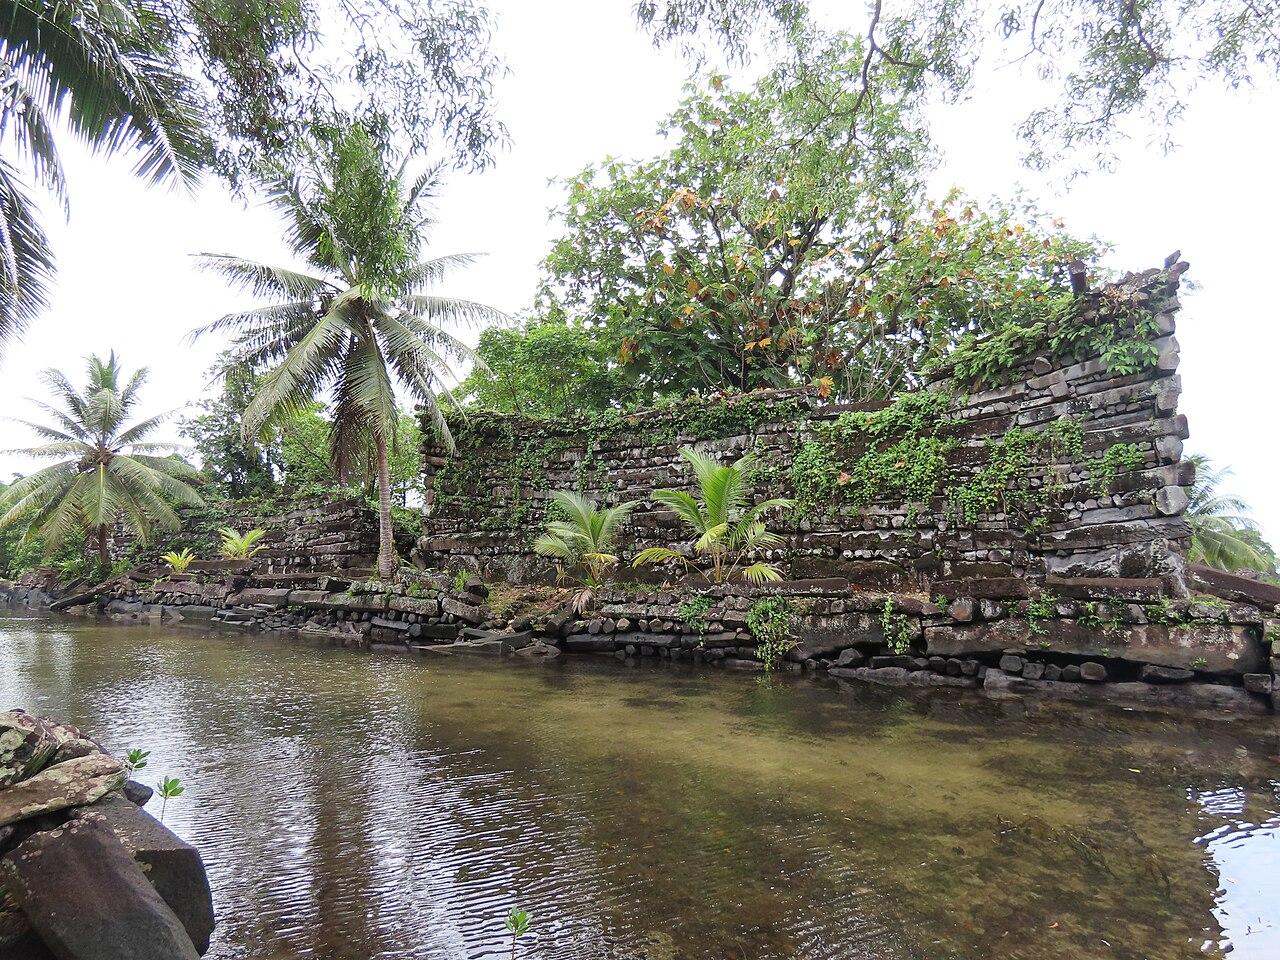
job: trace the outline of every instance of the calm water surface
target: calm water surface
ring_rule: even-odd
[[[518,953],[524,958],[812,958],[966,958],[1178,958],[1187,957],[1280,958],[1280,741],[1273,721],[1212,722],[999,702],[946,690],[929,695],[747,676],[583,658],[548,665],[374,655],[182,628],[105,625],[88,621],[0,618],[0,707],[21,706],[79,723],[117,753],[136,746],[153,752],[146,779],[178,775],[189,791],[168,806],[167,822],[204,851],[220,918],[211,956],[218,958],[469,958],[510,956],[501,923],[512,904],[529,909],[534,922]]]

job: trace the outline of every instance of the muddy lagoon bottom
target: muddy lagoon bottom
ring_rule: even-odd
[[[21,706],[82,726],[119,755],[133,747],[152,751],[143,779],[180,776],[188,792],[168,804],[166,822],[205,853],[219,918],[212,958],[498,958],[512,955],[502,924],[513,905],[531,913],[531,926],[515,949],[524,958],[1134,958],[1280,958],[1280,739],[1275,720],[1210,721],[1009,700],[950,690],[905,692],[784,677],[760,679],[647,661],[635,666],[585,656],[548,663],[374,655],[259,637],[33,617],[0,619],[0,707]]]

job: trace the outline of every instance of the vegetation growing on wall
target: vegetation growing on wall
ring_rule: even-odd
[[[466,511],[484,531],[536,527],[544,520],[533,494],[548,491],[547,468],[572,450],[585,449],[576,469],[577,493],[609,494],[595,451],[601,446],[624,437],[629,445],[648,446],[749,434],[765,423],[800,415],[808,409],[803,399],[796,397],[731,394],[665,406],[636,416],[615,410],[543,424],[512,416],[478,413],[452,413],[457,450],[445,456],[443,464],[432,471],[433,509]],[[438,457],[445,452],[431,442],[428,453]]]
[[[775,669],[797,642],[792,632],[793,610],[790,601],[784,597],[765,597],[754,602],[747,613],[746,624],[757,645],[756,652],[766,671]]]
[[[815,437],[801,446],[791,466],[791,478],[801,512],[813,513],[846,504],[860,506],[883,500],[906,500],[912,515],[938,497],[944,498],[951,519],[971,526],[983,514],[997,509],[1022,515],[1032,533],[1044,509],[1054,504],[1063,487],[1061,473],[1052,466],[1059,461],[1078,461],[1083,455],[1084,437],[1079,421],[1067,417],[1036,431],[1015,427],[985,441],[982,464],[969,475],[957,472],[949,458],[960,444],[955,435],[959,423],[949,416],[955,398],[943,390],[908,393],[878,411],[848,413],[815,429]],[[1142,466],[1142,454],[1130,443],[1110,448],[1096,463],[1094,488],[1109,488],[1117,472]],[[1037,487],[1032,484],[1033,476],[1042,480]]]

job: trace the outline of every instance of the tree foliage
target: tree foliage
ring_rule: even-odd
[[[269,493],[275,484],[275,470],[279,464],[279,451],[276,444],[263,444],[256,439],[243,437],[242,420],[260,378],[251,368],[228,353],[222,353],[211,372],[212,378],[221,384],[217,393],[201,401],[198,414],[183,418],[180,424],[182,434],[190,441],[205,474],[215,490],[229,498],[241,498]]]
[[[487,410],[518,414],[537,419],[562,419],[586,412],[601,411],[625,397],[630,385],[627,376],[616,368],[612,350],[606,339],[579,323],[556,319],[533,319],[517,327],[502,326],[486,328],[480,335],[476,353],[484,365],[473,370],[455,392],[460,402]]]
[[[558,580],[572,579],[582,588],[573,596],[572,607],[578,613],[590,606],[596,592],[612,575],[619,561],[616,544],[618,531],[635,505],[630,502],[608,507],[598,507],[595,502],[575,492],[561,490],[553,493],[546,530],[533,544],[534,552],[555,562]]]
[[[47,550],[56,550],[74,537],[91,534],[97,539],[100,567],[106,568],[109,539],[117,523],[121,521],[139,543],[147,542],[155,529],[174,531],[181,525],[175,508],[202,504],[193,486],[198,480],[197,470],[171,454],[173,446],[145,439],[168,419],[166,413],[129,424],[148,374],[143,367],[126,379],[114,352],[105,360],[95,356],[88,359],[86,388],[81,393],[61,371],[46,369],[42,379],[59,405],[37,403],[53,425],[23,422],[46,443],[19,451],[25,455],[57,462],[11,484],[0,498],[0,528],[22,525],[27,540],[39,538]]]
[[[1257,571],[1273,577],[1280,573],[1280,564],[1274,551],[1251,516],[1249,504],[1238,496],[1222,491],[1223,484],[1233,474],[1230,467],[1216,468],[1206,455],[1192,455],[1188,458],[1196,465],[1196,478],[1185,516],[1193,529],[1189,560],[1219,569],[1231,571],[1245,569]]]
[[[1046,84],[1051,99],[1034,108],[1020,127],[1032,165],[1044,166],[1071,151],[1087,151],[1093,163],[1110,163],[1113,146],[1137,123],[1170,145],[1173,127],[1185,111],[1191,90],[1206,80],[1233,90],[1280,76],[1280,6],[1256,0],[928,0],[873,0],[862,14],[846,14],[838,26],[859,33],[867,42],[863,84],[873,92],[892,68],[911,68],[936,93],[955,98],[970,91],[977,66],[1022,64]],[[766,43],[801,63],[822,36],[803,0],[640,0],[635,5],[637,20],[659,45],[674,44],[698,55],[717,47],[735,62],[745,60],[756,43]]]
[[[175,47],[173,26],[164,7],[150,2],[67,0],[33,4],[24,0],[4,0],[0,6],[0,146],[6,155],[0,161],[0,344],[21,333],[46,307],[55,262],[30,189],[33,182],[66,208],[67,182],[60,156],[57,125],[64,121],[73,135],[101,153],[136,150],[138,175],[156,183],[192,182],[210,150],[196,87],[182,72]]]
[[[954,195],[934,208],[922,201],[932,155],[919,113],[920,89],[913,71],[902,68],[868,95],[862,71],[866,53],[862,41],[841,37],[801,69],[786,67],[770,72],[749,91],[733,91],[719,75],[692,89],[662,130],[673,146],[660,157],[634,164],[612,159],[567,181],[568,196],[561,210],[566,229],[548,257],[539,309],[559,325],[574,319],[606,350],[638,402],[727,387],[742,390],[809,383],[850,398],[886,397],[909,385],[923,367],[947,353],[964,334],[1053,317],[1071,302],[1067,263],[1096,256],[1096,245],[1070,237],[1031,209],[994,205],[985,210]]]

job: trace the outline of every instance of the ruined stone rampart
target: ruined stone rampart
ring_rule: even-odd
[[[1185,263],[1124,278],[1081,299],[1075,339],[1047,327],[1028,340],[980,345],[996,358],[1010,351],[996,377],[984,377],[958,363],[935,371],[925,388],[895,404],[842,405],[824,402],[809,390],[760,393],[574,424],[550,425],[501,416],[471,416],[458,428],[456,454],[427,449],[428,510],[415,558],[425,567],[468,569],[517,581],[545,579],[551,568],[530,550],[553,490],[574,489],[601,502],[639,501],[622,536],[626,555],[646,546],[675,546],[688,539],[673,514],[651,499],[654,488],[692,489],[692,477],[678,455],[686,444],[728,461],[750,451],[756,454],[755,495],[809,498],[804,511],[774,517],[769,525],[785,542],[767,555],[790,578],[840,576],[862,585],[956,592],[958,583],[982,579],[986,590],[1017,598],[1049,576],[1155,578],[1171,596],[1186,594],[1182,560],[1190,532],[1182,516],[1195,471],[1181,456],[1188,425],[1178,413],[1178,346],[1174,333],[1178,280]],[[984,362],[979,351],[970,351],[971,367]]]

